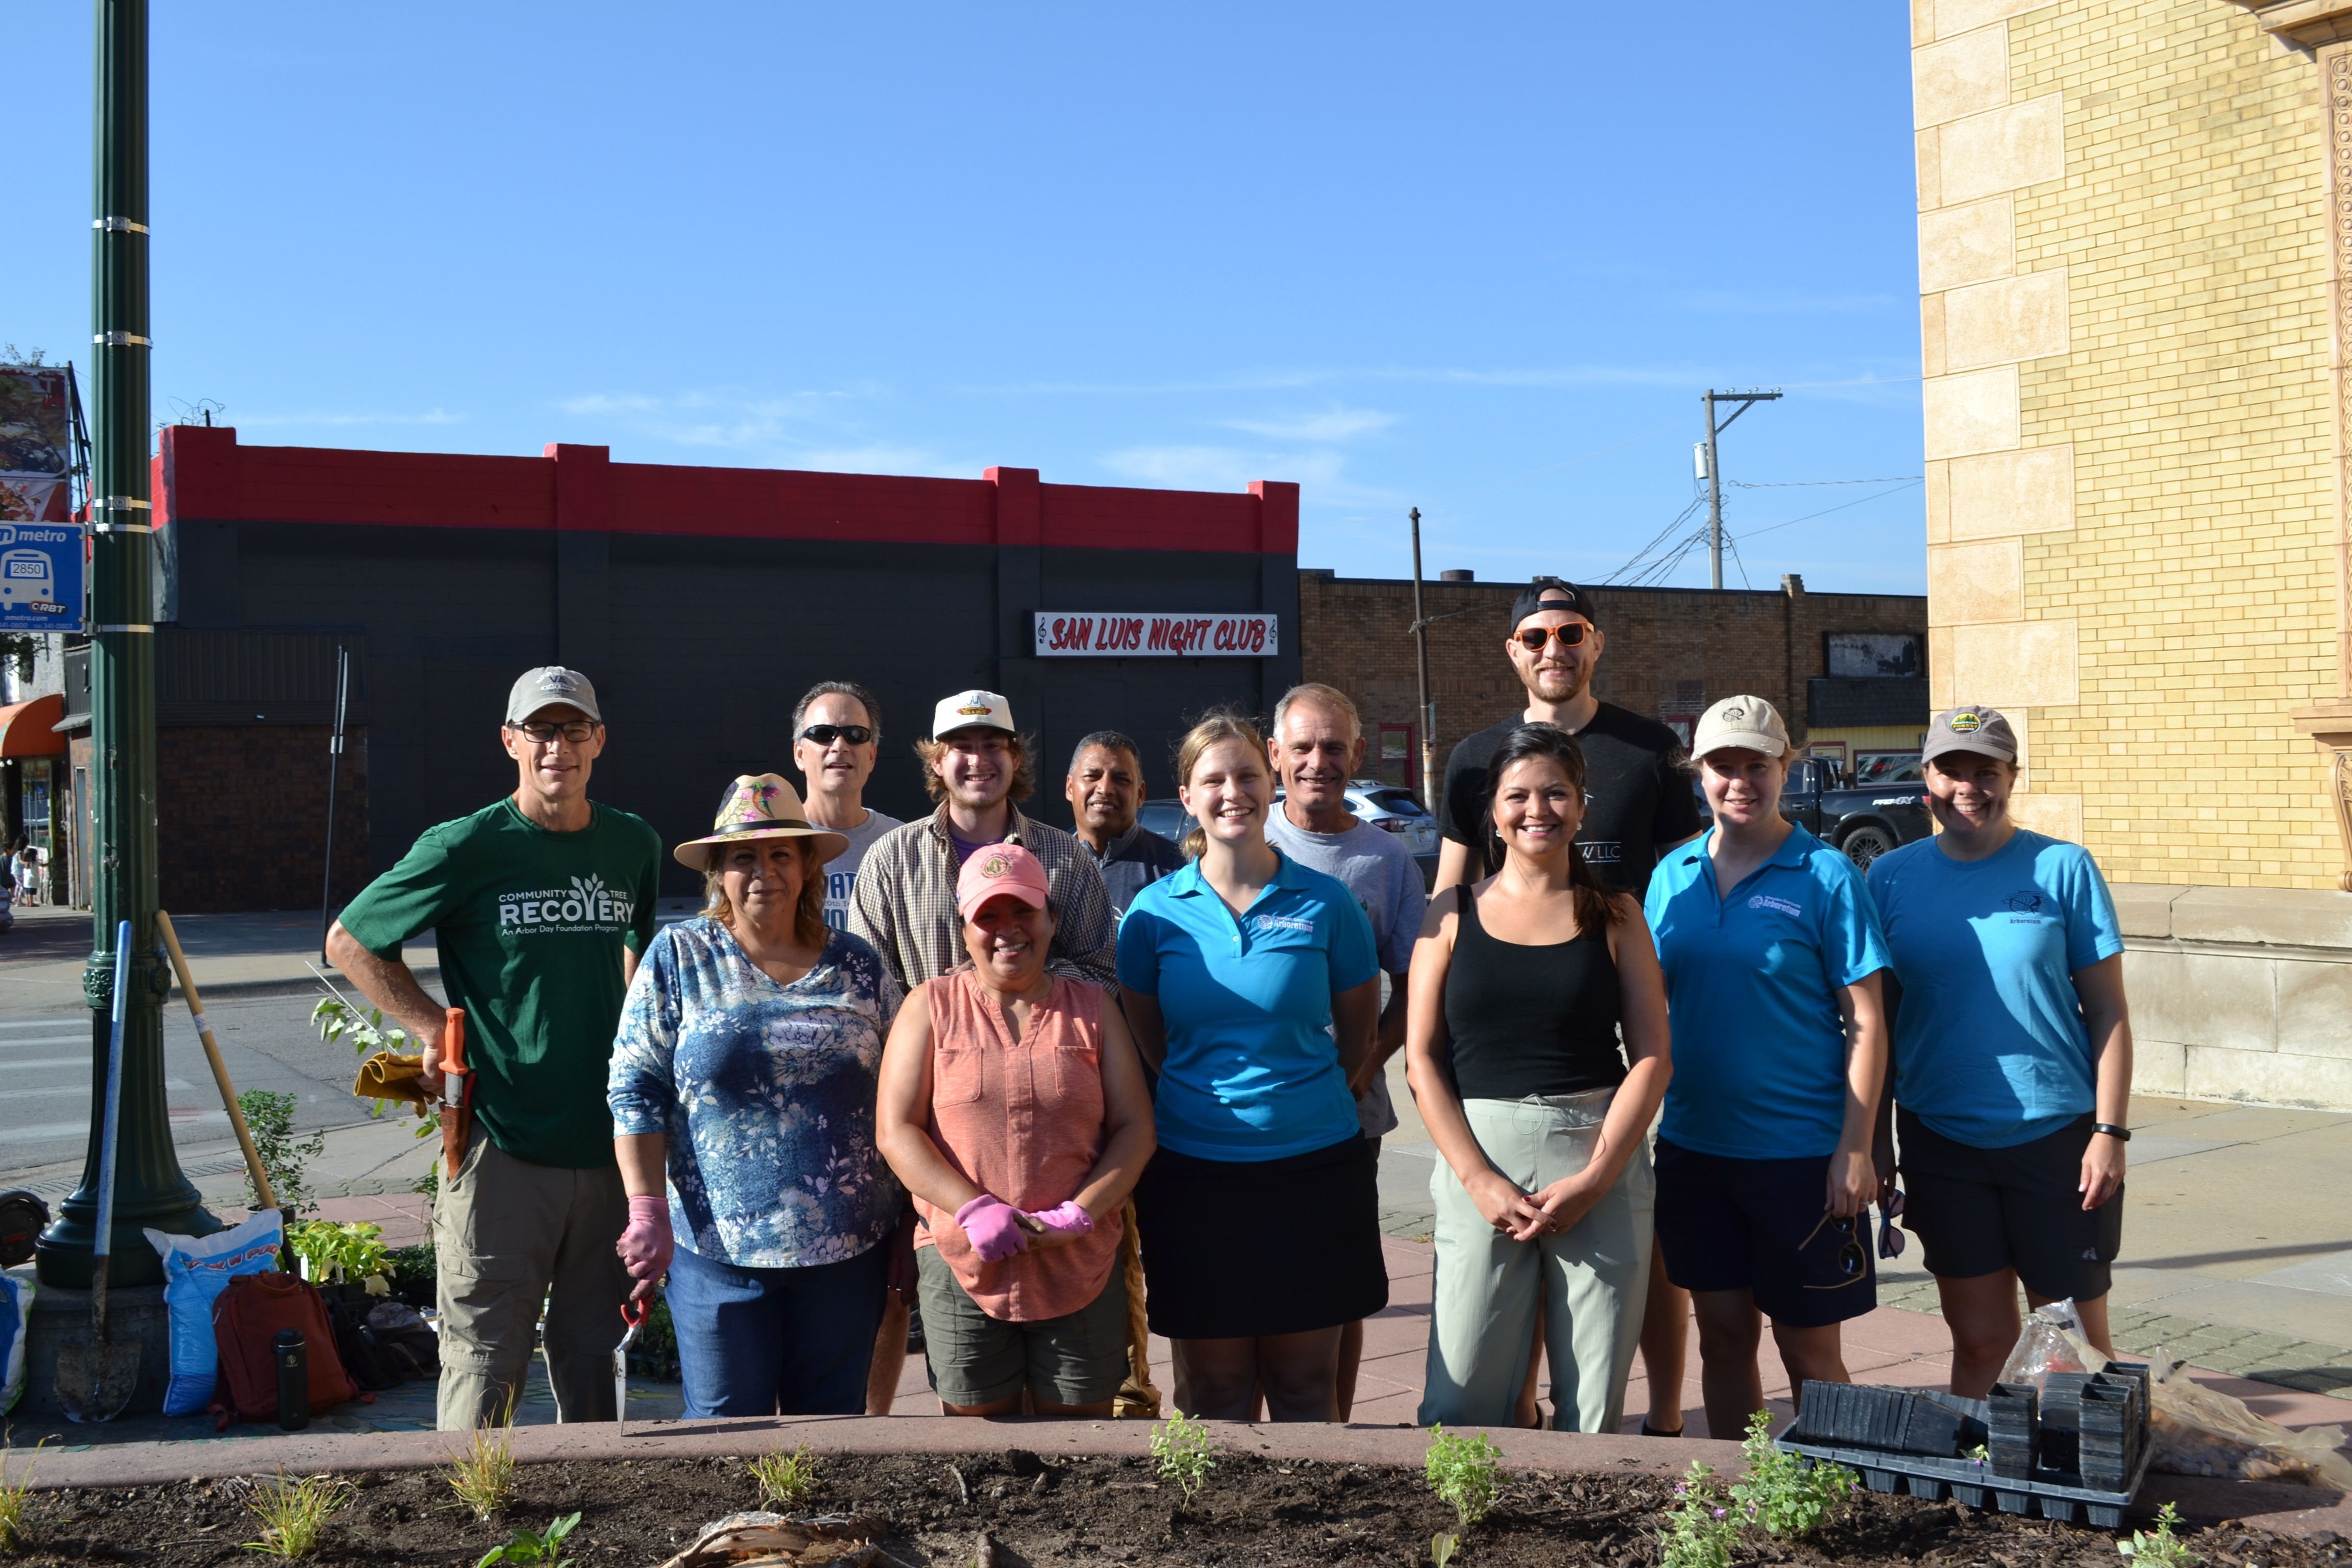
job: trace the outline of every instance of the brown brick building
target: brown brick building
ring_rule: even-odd
[[[1745,692],[1761,695],[1781,708],[1801,747],[1915,752],[1927,716],[1923,649],[1927,615],[1923,595],[1811,594],[1792,576],[1782,592],[1598,588],[1591,591],[1608,643],[1593,683],[1596,695],[1636,712],[1685,725],[1719,698]],[[1366,768],[1394,783],[1419,784],[1417,695],[1412,584],[1402,580],[1343,578],[1328,570],[1300,573],[1301,652],[1305,676],[1348,690],[1363,712],[1369,742]],[[1525,584],[1443,580],[1423,585],[1438,764],[1461,737],[1522,710],[1526,699],[1502,648],[1510,603]],[[1853,658],[1882,654],[1872,674],[1860,674]]]

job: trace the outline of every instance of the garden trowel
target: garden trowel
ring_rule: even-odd
[[[632,1299],[624,1302],[620,1310],[626,1328],[614,1352],[614,1364],[616,1406],[616,1426],[619,1435],[625,1435],[628,1354],[649,1314],[651,1301]]]

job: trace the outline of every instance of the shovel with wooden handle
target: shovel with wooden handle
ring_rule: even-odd
[[[129,982],[132,922],[125,919],[118,926],[100,1152],[100,1190],[92,1253],[90,1331],[88,1342],[61,1344],[58,1348],[55,1388],[60,1405],[72,1421],[88,1424],[110,1421],[123,1412],[136,1390],[142,1352],[138,1342],[117,1344],[108,1340],[108,1288],[119,1139],[125,996]]]
[[[205,1016],[199,994],[169,914],[159,910],[157,916],[159,929],[224,1102],[226,1111],[238,1140],[262,1213],[277,1207],[277,1201],[238,1102],[221,1052]]]

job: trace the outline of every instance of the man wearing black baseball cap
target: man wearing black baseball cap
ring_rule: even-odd
[[[1607,640],[1596,623],[1597,609],[1587,592],[1558,577],[1538,576],[1514,601],[1504,649],[1528,694],[1524,712],[1462,739],[1449,756],[1444,780],[1437,890],[1487,876],[1488,763],[1507,735],[1524,723],[1549,722],[1574,734],[1585,753],[1588,809],[1576,844],[1601,881],[1641,897],[1663,852],[1698,832],[1701,825],[1680,742],[1667,726],[1595,698],[1590,685]],[[1642,1341],[1653,1405],[1642,1426],[1646,1433],[1678,1434],[1687,1299],[1654,1268]],[[1518,1415],[1523,1425],[1534,1413],[1535,1371],[1532,1361]]]

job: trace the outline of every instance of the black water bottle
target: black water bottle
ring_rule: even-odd
[[[278,1419],[281,1428],[291,1432],[307,1427],[310,1418],[307,1343],[302,1331],[290,1328],[280,1331],[273,1339],[273,1356],[277,1373]]]

